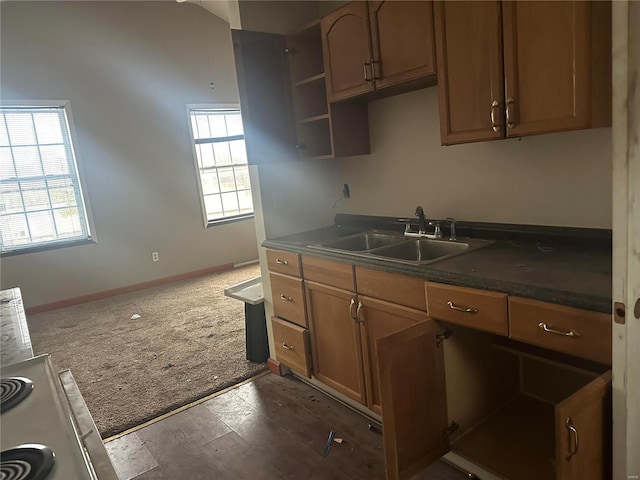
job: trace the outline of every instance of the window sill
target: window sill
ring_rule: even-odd
[[[80,240],[77,240],[66,242],[46,244],[14,250],[11,250],[0,253],[0,257],[4,258],[7,257],[53,250],[70,247],[82,245],[94,244],[97,242],[92,239],[84,239]]]
[[[250,214],[220,219],[207,222],[206,228],[233,223],[246,220],[253,219],[255,214]]]

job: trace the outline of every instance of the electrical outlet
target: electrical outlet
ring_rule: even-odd
[[[157,252],[152,252],[152,261],[155,262],[159,261],[159,253]]]
[[[345,183],[343,186],[343,192],[342,190],[343,196],[343,198],[350,198],[350,190],[349,185]]]

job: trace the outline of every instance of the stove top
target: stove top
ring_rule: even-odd
[[[0,477],[4,480],[44,480],[51,470],[54,464],[55,458],[53,451],[44,445],[34,444],[25,444],[5,451],[0,452]]]
[[[77,430],[76,423],[59,377],[52,365],[49,355],[42,355],[25,361],[1,367],[3,407],[1,416],[0,443],[3,449],[11,449],[2,452],[2,468],[0,479],[57,480],[88,480],[96,477],[82,442],[82,433]],[[31,467],[16,455],[21,451],[27,454],[30,459],[43,459],[43,466],[48,466],[47,472],[37,467]],[[4,406],[5,396],[12,397],[12,402]],[[11,458],[11,464],[6,467],[4,462]],[[19,446],[27,445],[28,449],[23,451]],[[27,472],[27,477],[18,475]],[[22,396],[18,403],[16,398]]]
[[[23,400],[32,392],[34,386],[30,378],[23,377],[0,378],[0,414],[19,404]]]

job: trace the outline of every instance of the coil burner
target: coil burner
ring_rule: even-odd
[[[44,445],[34,444],[24,444],[9,450],[0,452],[0,477],[4,480],[44,480],[47,476],[55,463],[55,456],[52,450]]]
[[[9,377],[0,379],[0,412],[3,413],[18,404],[30,394],[34,388],[31,380],[25,377]]]

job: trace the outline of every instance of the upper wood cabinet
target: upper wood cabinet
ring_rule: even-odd
[[[388,1],[368,1],[373,58],[372,63],[373,78],[376,89],[394,85],[435,74],[435,56],[434,49],[432,4],[428,1]]]
[[[324,70],[320,24],[319,19],[296,34],[290,35],[287,39],[294,111],[297,135],[296,147],[300,158],[322,159],[366,154],[370,154],[367,105],[363,103],[355,103],[330,105],[327,98],[326,77]]]
[[[444,145],[610,125],[611,91],[611,2],[569,1],[536,1],[450,2],[436,1],[434,5],[436,48],[441,120],[441,139]]]
[[[321,24],[325,71],[327,78],[327,95],[330,103],[435,74],[433,45],[433,23],[431,2],[393,1],[387,0],[370,2],[350,2],[322,19]]]

